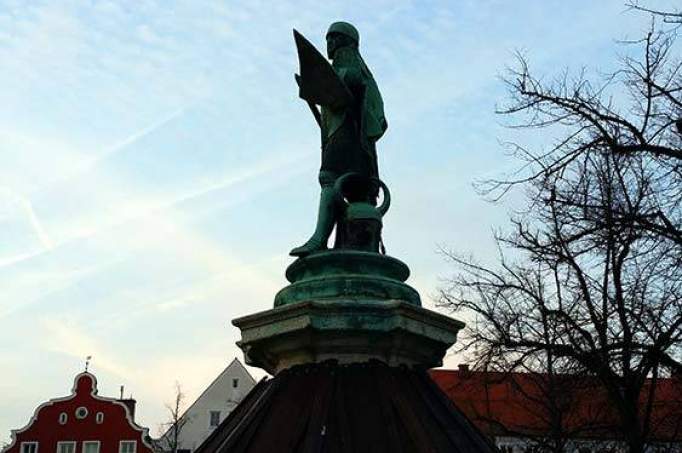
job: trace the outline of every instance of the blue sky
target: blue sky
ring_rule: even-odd
[[[514,50],[525,50],[537,72],[550,76],[566,66],[609,70],[617,54],[616,39],[638,36],[648,23],[646,17],[627,11],[622,1],[382,1],[230,1],[220,0],[52,1],[0,0],[0,238],[0,395],[0,440],[8,438],[10,429],[22,427],[40,401],[65,394],[89,354],[103,395],[115,395],[121,383],[138,399],[138,420],[155,434],[178,380],[192,401],[239,352],[234,344],[240,333],[228,321],[238,316],[271,308],[275,292],[284,285],[289,249],[305,240],[313,227],[318,191],[319,142],[316,127],[305,104],[298,97],[293,77],[297,64],[291,29],[297,28],[321,49],[328,24],[338,19],[353,22],[361,32],[361,50],[383,93],[390,130],[378,145],[381,175],[393,192],[394,204],[384,223],[388,253],[407,262],[412,271],[411,284],[419,290],[427,307],[448,267],[436,252],[439,244],[487,259],[495,254],[490,232],[503,226],[514,197],[497,206],[485,202],[472,190],[474,180],[500,174],[514,166],[499,143],[513,134],[493,112],[506,93],[498,77],[514,60]],[[526,141],[542,142],[543,137],[525,136]],[[651,2],[665,8],[670,2]]]

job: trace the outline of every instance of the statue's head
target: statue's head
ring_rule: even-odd
[[[329,28],[326,37],[328,58],[333,59],[337,50],[341,48],[351,46],[357,48],[359,44],[359,34],[356,28],[348,22],[334,22]]]

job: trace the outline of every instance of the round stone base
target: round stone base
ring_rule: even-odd
[[[285,275],[291,284],[279,291],[275,298],[275,307],[306,301],[334,299],[373,301],[380,302],[391,300],[400,300],[416,306],[421,306],[419,294],[405,282],[409,276],[409,268],[402,262],[394,258],[376,253],[350,250],[332,250],[314,254],[297,260],[288,267]]]

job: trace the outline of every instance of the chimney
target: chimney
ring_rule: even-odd
[[[468,374],[470,371],[469,365],[467,364],[459,364],[458,367],[458,371],[463,374]]]
[[[118,401],[124,404],[127,408],[132,420],[134,421],[135,415],[136,400],[132,398],[128,398],[126,399],[122,398],[118,400]]]

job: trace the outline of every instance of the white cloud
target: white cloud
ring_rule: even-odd
[[[17,204],[26,218],[36,236],[40,242],[44,249],[51,249],[53,246],[52,242],[44,228],[36,215],[30,200],[11,190],[11,189],[0,187],[0,198],[4,198],[6,202]]]
[[[87,356],[92,356],[96,361],[98,368],[121,377],[125,377],[131,374],[131,369],[116,359],[108,350],[113,345],[103,346],[91,336],[84,332],[76,322],[68,319],[42,318],[40,324],[43,329],[41,333],[42,348],[48,351],[57,352],[84,361]]]

